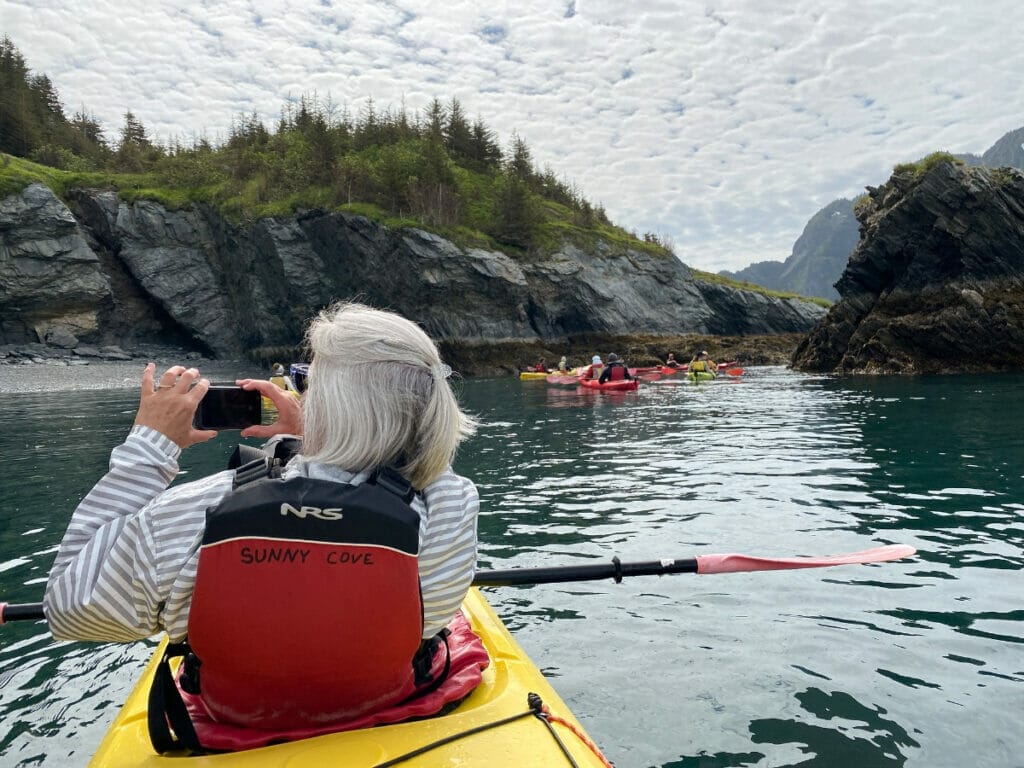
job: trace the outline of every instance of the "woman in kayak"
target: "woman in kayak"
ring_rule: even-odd
[[[627,367],[623,362],[619,360],[616,353],[610,353],[606,359],[606,364],[599,378],[599,383],[605,383],[609,381],[631,380],[632,376]]]
[[[603,367],[603,363],[601,357],[595,354],[592,358],[591,364],[585,368],[579,378],[584,380],[588,380],[596,378],[599,370]]]
[[[676,368],[680,365],[675,358],[673,353],[669,353],[665,362],[665,367]]]
[[[708,372],[706,373],[716,374],[717,370],[717,365],[709,356],[707,350],[702,350],[692,358],[688,369],[690,373]]]
[[[304,435],[301,451],[284,466],[280,479],[263,478],[249,485],[231,470],[168,488],[179,472],[178,458],[185,448],[215,438],[216,431],[195,429],[192,418],[210,383],[194,368],[173,365],[156,380],[152,362],[144,368],[139,408],[128,438],[111,453],[110,468],[75,510],[49,576],[43,604],[52,634],[59,639],[117,641],[141,639],[165,630],[173,643],[186,637],[202,663],[201,688],[205,704],[219,678],[197,645],[200,633],[220,651],[227,643],[238,658],[280,643],[282,664],[296,656],[306,674],[287,683],[300,699],[323,678],[339,689],[334,669],[307,647],[346,648],[365,640],[358,636],[363,626],[377,627],[399,615],[410,619],[398,627],[414,648],[440,632],[456,614],[470,586],[475,569],[478,493],[473,483],[450,469],[457,446],[475,430],[475,422],[460,410],[436,346],[417,325],[397,315],[356,304],[339,304],[322,312],[310,325],[306,339],[313,356],[302,402],[268,381],[241,379],[236,384],[272,399],[279,410],[275,423],[242,429],[241,437]],[[380,596],[395,593],[391,564],[392,548],[367,546],[357,552],[345,537],[338,544],[329,538],[331,525],[350,524],[361,512],[356,493],[385,501],[388,510],[411,510],[411,585],[390,604]],[[239,549],[224,564],[208,557],[209,521],[252,488],[256,498],[277,492],[268,524],[270,533],[244,533],[253,545]],[[200,623],[190,612],[204,594],[218,601],[218,583],[204,573],[222,573],[244,596],[265,582],[276,595],[255,594],[255,636],[242,637],[218,609]],[[285,619],[279,612],[302,606],[298,619],[315,621],[352,597],[328,586],[341,575],[366,582],[365,612],[340,618],[319,633]],[[319,699],[294,706],[298,721],[340,718],[340,710],[318,711]],[[276,584],[269,568],[289,561],[297,582]],[[230,690],[226,707],[247,725],[246,698],[235,701]],[[295,536],[284,546],[277,530],[292,532],[300,524],[314,524],[309,537]],[[363,673],[370,662],[357,657],[339,665]],[[296,486],[309,495],[293,501],[283,494]],[[266,727],[295,727],[294,722],[268,719]],[[246,695],[266,698],[259,681]],[[390,637],[373,638],[386,654]],[[262,712],[275,712],[273,701]]]
[[[272,367],[271,375],[269,380],[274,384],[280,388],[289,391],[297,392],[297,388],[290,378],[286,373],[283,365],[279,363],[274,363]]]

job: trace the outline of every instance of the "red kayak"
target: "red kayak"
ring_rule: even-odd
[[[629,391],[636,390],[640,383],[636,380],[628,380],[608,381],[602,384],[597,380],[591,379],[589,380],[581,380],[580,385],[586,388],[604,391]]]

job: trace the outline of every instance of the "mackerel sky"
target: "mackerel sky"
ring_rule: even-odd
[[[223,138],[234,115],[255,110],[272,126],[285,100],[314,92],[356,112],[371,95],[377,106],[421,110],[434,98],[458,97],[470,118],[482,117],[506,148],[514,130],[526,140],[539,167],[549,166],[623,227],[669,238],[682,261],[704,270],[737,269],[755,261],[786,258],[806,222],[817,210],[838,197],[853,197],[887,179],[893,165],[939,150],[981,153],[1005,133],[1024,125],[1024,2],[1017,0],[864,0],[860,2],[632,0],[516,0],[512,3],[439,0],[234,0],[126,3],[121,0],[0,0],[0,34],[9,36],[35,72],[51,76],[69,115],[84,106],[114,137],[129,108],[157,139]]]

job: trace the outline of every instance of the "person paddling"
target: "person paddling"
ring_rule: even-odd
[[[579,378],[583,380],[590,380],[596,378],[598,374],[598,370],[604,366],[601,357],[598,355],[594,355],[590,365],[586,367],[580,375]]]
[[[420,652],[436,639],[458,612],[475,571],[479,498],[473,482],[452,472],[451,462],[459,444],[475,430],[475,421],[459,409],[436,346],[418,326],[398,315],[357,304],[339,304],[320,313],[307,328],[307,343],[313,354],[306,390],[301,401],[268,381],[241,379],[236,384],[273,400],[279,410],[274,423],[242,429],[242,437],[270,438],[275,453],[290,436],[302,436],[301,450],[282,467],[265,455],[238,468],[168,488],[178,473],[181,451],[218,433],[193,427],[193,415],[210,384],[196,369],[175,365],[156,378],[154,363],[144,367],[138,412],[127,440],[112,451],[109,470],[75,509],[49,575],[43,608],[55,639],[131,642],[165,631],[173,643],[188,637],[190,650],[179,687],[199,698],[215,725],[261,728],[280,741],[350,718],[407,700],[431,677]]]
[[[679,364],[675,358],[673,353],[669,353],[665,362],[665,367],[675,368],[679,367]]]
[[[606,364],[599,378],[599,383],[605,383],[611,381],[631,380],[632,376],[629,371],[627,366],[619,359],[616,353],[609,353],[606,359]]]
[[[690,363],[688,369],[690,373],[708,373],[713,375],[717,375],[717,365],[710,357],[706,350],[701,350],[699,353],[695,354]]]
[[[298,391],[290,376],[287,375],[283,365],[279,363],[274,363],[271,370],[270,382],[282,389],[297,393]]]

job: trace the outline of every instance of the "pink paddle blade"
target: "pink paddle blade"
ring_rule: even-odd
[[[697,574],[713,574],[826,567],[841,565],[880,562],[900,559],[912,556],[916,553],[916,549],[908,545],[890,545],[848,554],[820,557],[770,559],[739,554],[716,554],[697,556]]]
[[[726,370],[727,375],[732,376],[739,376],[743,374],[743,368],[732,368]]]
[[[635,377],[641,381],[650,382],[658,381],[662,378],[662,374],[653,372],[644,372],[636,375]]]

